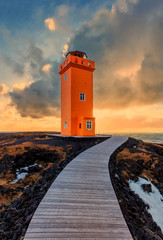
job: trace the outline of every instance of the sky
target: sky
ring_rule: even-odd
[[[162,29],[163,25],[162,14],[162,0],[156,0],[59,0],[22,0],[0,0],[0,131],[60,131],[60,75],[58,74],[59,66],[65,59],[65,55],[68,51],[77,50],[86,52],[89,59],[95,61],[96,69],[94,73],[94,115],[96,119],[96,133],[131,132],[162,132],[163,101],[162,44]]]

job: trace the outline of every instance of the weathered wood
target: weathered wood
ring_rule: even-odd
[[[93,232],[95,231],[89,232],[85,232],[81,230],[81,232],[60,232],[46,233],[48,232],[40,233],[33,233],[27,232],[26,236],[24,240],[33,240],[37,239],[42,240],[49,240],[49,238],[54,239],[54,238],[56,239],[65,238],[66,240],[69,238],[74,240],[74,239],[78,240],[80,238],[84,239],[87,238],[94,240],[98,238],[101,239],[105,238],[113,240],[113,239],[116,240],[118,239],[125,240],[123,239],[128,240],[132,239],[130,235],[125,232],[125,230],[123,230],[123,232],[112,233],[108,232]]]
[[[108,163],[110,156],[116,148],[120,146],[128,138],[117,136],[113,136],[113,137],[93,147],[78,155],[74,160],[69,163],[52,184],[36,211],[27,230],[24,240],[38,240],[73,239],[94,239],[131,240],[132,238],[122,214],[115,194],[111,182],[108,169]]]

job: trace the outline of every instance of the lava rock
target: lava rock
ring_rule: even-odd
[[[141,186],[144,191],[148,193],[152,192],[152,188],[151,184],[142,184]]]

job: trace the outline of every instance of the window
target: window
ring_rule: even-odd
[[[65,73],[64,78],[64,80],[67,80],[67,73]]]
[[[81,63],[84,64],[84,61],[82,59]]]
[[[88,66],[91,66],[91,64],[92,63],[88,62]]]
[[[75,63],[78,63],[78,59],[76,57],[75,59]]]
[[[86,126],[88,130],[91,130],[92,128],[92,121],[86,121]]]
[[[84,93],[80,93],[80,101],[85,101],[85,94]]]
[[[81,123],[79,123],[79,127],[81,130]]]
[[[67,121],[64,121],[64,129],[67,129]]]

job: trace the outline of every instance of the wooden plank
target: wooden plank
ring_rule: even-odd
[[[94,239],[131,240],[132,238],[122,214],[111,183],[108,168],[108,163],[110,156],[117,147],[128,139],[124,137],[114,136],[113,137],[93,147],[78,155],[74,160],[69,163],[52,184],[36,211],[27,230],[24,240],[66,239]]]
[[[70,233],[64,232],[55,232],[51,233],[47,232],[41,233],[31,233],[27,231],[26,235],[24,240],[26,240],[28,237],[28,240],[39,239],[43,238],[44,240],[50,238],[54,238],[59,239],[62,237],[63,239],[63,237],[67,239],[68,238],[75,238],[79,239],[80,238],[84,238],[84,239],[89,237],[90,238],[95,240],[96,238],[100,238],[100,239],[104,238],[111,239],[111,240],[120,238],[124,240],[124,239],[127,240],[132,239],[130,235],[125,232],[125,230],[122,231],[124,232],[110,233],[106,232],[100,233],[102,232],[76,232],[68,232]]]
[[[74,237],[72,239],[72,237],[70,238],[66,236],[67,237],[58,237],[60,238],[56,237],[48,238],[50,237],[46,238],[47,237],[41,237],[38,239],[42,240],[58,240],[56,239],[63,240],[73,240],[71,239],[76,240],[84,240],[82,239],[86,240],[90,240],[93,238],[84,238],[86,237],[82,238],[78,237],[79,238]],[[124,238],[118,237],[117,239],[117,236],[114,236],[113,235],[112,240],[124,240]],[[108,238],[101,237],[99,238],[96,237],[95,239],[98,240],[102,240],[100,239],[104,240],[108,240]],[[27,238],[25,239],[27,240],[31,240],[31,237]],[[34,236],[33,239],[34,240],[39,238],[37,237],[35,238]]]
[[[105,205],[103,204],[109,205],[113,205],[115,204],[115,200],[109,199],[109,202],[107,198],[106,199],[100,198],[102,199],[95,199],[97,198],[92,199],[88,198],[82,198],[82,200],[79,196],[79,198],[74,197],[70,197],[65,199],[55,198],[53,197],[51,200],[49,199],[42,201],[40,206],[46,205],[50,205],[52,206],[59,203],[62,204],[66,204],[70,203],[71,205],[71,203],[76,204],[76,203],[85,204],[94,204],[98,205],[100,204]]]
[[[93,240],[91,239],[102,240],[100,239],[104,240],[108,240],[108,236],[107,238],[103,237],[97,238],[98,237],[94,238],[87,238],[83,237],[85,238],[77,237],[79,238],[74,237],[70,237],[70,238],[66,236],[67,237],[58,237],[60,238],[56,237],[51,237],[53,238],[49,237],[48,238],[44,237],[40,237],[39,239],[42,240],[55,240],[59,239],[60,240],[73,240],[71,239],[76,240],[84,240],[82,239],[87,240]],[[124,238],[120,236],[117,238],[117,236],[112,236],[112,240],[124,240]],[[32,239],[34,240],[39,238],[37,237],[33,237]],[[27,240],[31,240],[31,237],[27,238],[25,239]]]
[[[31,222],[30,227],[34,228],[33,227],[34,225],[45,224],[56,224],[60,223],[65,224],[75,224],[73,223],[80,224],[99,224],[99,217],[98,219],[94,218],[85,218],[71,217],[71,220],[69,215],[69,217],[66,216],[66,217],[63,216],[58,219],[54,218],[33,218]],[[116,218],[101,218],[100,220],[100,224],[124,224],[122,225],[126,226],[125,222]]]
[[[51,228],[52,227],[47,227],[46,223],[44,227],[43,227],[31,228],[27,231],[30,233],[53,233],[57,232],[62,233],[66,232],[67,233],[81,233],[84,228],[84,233],[88,233],[92,232],[97,233],[118,233],[116,232],[123,234],[125,226],[124,227],[120,227],[123,225],[110,225],[110,228],[109,226],[103,227],[99,225],[97,227],[97,224],[93,225],[91,226],[93,227],[88,228],[88,226],[80,224],[73,224],[67,227],[68,226],[63,227],[55,226]]]

